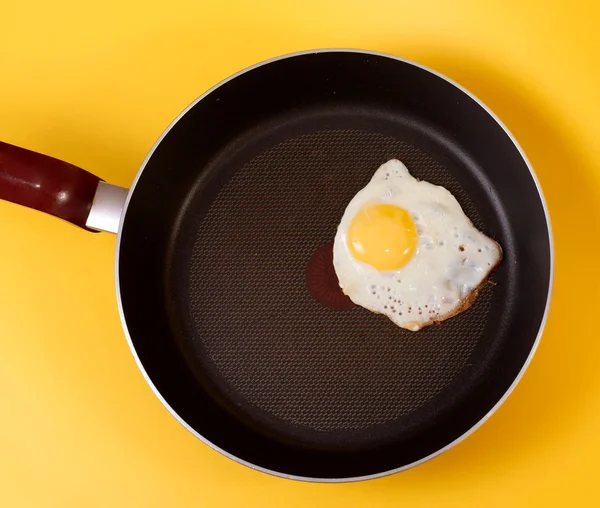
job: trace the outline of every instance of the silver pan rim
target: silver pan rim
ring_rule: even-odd
[[[141,373],[155,395],[176,420],[187,429],[190,433],[210,447],[225,456],[252,469],[278,477],[294,480],[322,483],[339,483],[354,482],[380,478],[407,470],[429,461],[459,444],[482,426],[498,409],[512,393],[529,366],[539,345],[548,317],[553,292],[555,256],[552,230],[547,204],[538,179],[526,155],[514,136],[495,114],[478,98],[462,86],[441,73],[413,61],[385,53],[360,49],[342,48],[329,48],[294,52],[269,59],[246,68],[225,79],[202,94],[177,116],[157,140],[146,157],[136,175],[127,196],[117,234],[117,244],[115,256],[115,281],[119,314],[129,348]],[[517,376],[504,394],[490,410],[475,424],[470,429],[448,444],[423,458],[401,467],[363,476],[338,478],[326,478],[292,475],[262,467],[244,460],[217,446],[187,424],[167,402],[153,383],[138,356],[129,333],[124,314],[121,296],[119,273],[120,249],[124,224],[128,207],[137,184],[148,162],[156,149],[174,126],[198,103],[225,84],[250,71],[281,60],[301,56],[329,52],[355,53],[392,59],[411,65],[428,72],[444,80],[458,89],[477,103],[505,132],[519,152],[526,164],[537,189],[545,215],[550,251],[550,268],[548,293],[544,312],[535,341],[527,358]]]

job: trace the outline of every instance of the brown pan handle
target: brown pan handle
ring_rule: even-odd
[[[39,210],[63,219],[90,231],[106,230],[115,232],[125,200],[127,190],[104,183],[96,176],[78,167],[51,157],[5,143],[0,142],[0,198],[8,201]],[[106,224],[107,213],[112,214],[110,227],[97,226],[88,220],[97,217],[99,209],[103,214],[103,219]],[[106,197],[109,193],[112,204],[109,211],[106,210]]]

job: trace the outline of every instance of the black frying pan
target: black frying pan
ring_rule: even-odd
[[[385,55],[354,51],[317,51],[275,59],[242,72],[203,95],[175,121],[151,151],[128,194],[73,166],[7,145],[0,145],[0,197],[50,212],[89,229],[115,230],[126,195],[127,201],[119,229],[116,276],[122,320],[137,362],[156,394],[178,420],[203,441],[236,460],[266,472],[293,478],[328,481],[361,479],[390,473],[418,464],[457,443],[489,417],[517,383],[536,348],[549,306],[553,264],[549,223],[541,191],[523,153],[506,129],[477,99],[447,79],[418,65]],[[414,333],[400,329],[386,318],[349,304],[339,293],[331,269],[331,241],[347,203],[366,184],[379,165],[391,158],[403,160],[413,175],[450,189],[476,227],[502,244],[505,258],[470,310],[439,325]]]

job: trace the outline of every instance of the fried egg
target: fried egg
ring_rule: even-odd
[[[415,331],[435,322],[440,322],[467,309],[474,300],[479,289],[502,259],[502,250],[499,244],[475,228],[455,198],[447,189],[414,178],[403,163],[394,159],[384,164],[377,170],[369,183],[355,195],[346,208],[336,233],[333,250],[333,264],[342,290],[355,303],[371,311],[385,315],[400,327]]]

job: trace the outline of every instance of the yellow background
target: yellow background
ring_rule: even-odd
[[[598,506],[600,445],[600,333],[598,327],[600,236],[600,38],[597,25],[599,12],[592,1],[453,1],[305,0],[301,2],[220,0],[52,1],[0,0],[0,139],[59,157],[91,170],[112,183],[128,186],[154,141],[177,114],[207,88],[241,68],[282,53],[318,47],[356,47],[393,53],[415,60],[447,74],[481,97],[505,122],[526,150],[544,188],[552,217],[556,244],[556,288],[549,322],[535,360],[515,392],[491,420],[466,441],[439,458],[410,471],[379,480],[345,485],[306,484],[270,477],[231,462],[195,439],[162,407],[138,372],[121,330],[114,293],[113,268],[115,236],[90,234],[48,216],[0,201],[0,507],[276,507],[440,506],[445,507]]]

